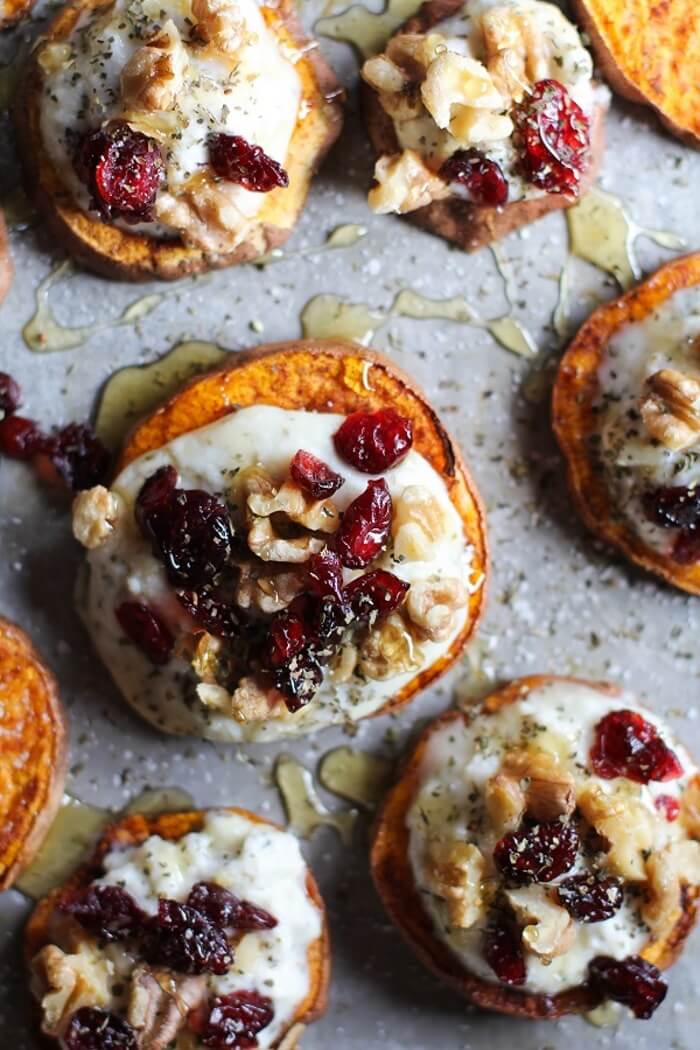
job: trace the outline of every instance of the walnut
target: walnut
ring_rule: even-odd
[[[409,120],[420,116],[423,110],[418,89],[411,81],[407,73],[397,65],[386,55],[377,55],[367,60],[362,68],[361,74],[363,79],[377,91],[382,108],[396,121]]]
[[[265,561],[270,561],[292,563],[301,563],[309,560],[312,555],[320,552],[325,546],[324,541],[316,537],[307,536],[290,539],[278,536],[270,518],[258,518],[248,532],[247,539],[248,545],[252,552]]]
[[[202,976],[189,976],[175,973],[170,970],[152,968],[144,963],[135,968],[132,978],[127,1011],[127,1021],[138,1032],[139,1046],[151,1050],[165,1050],[172,1045],[187,1022],[188,1015],[203,1003],[207,992],[206,978]]]
[[[188,62],[187,53],[174,22],[168,19],[156,35],[136,50],[121,72],[121,87],[125,109],[143,109],[151,111],[165,111],[173,108],[178,95],[182,89]]]
[[[500,112],[504,109],[504,99],[496,87],[487,68],[479,60],[445,49],[430,64],[421,87],[421,97],[426,108],[440,129],[449,129],[454,105],[472,108]]]
[[[700,839],[700,775],[696,775],[684,790],[681,800],[680,821],[690,837]]]
[[[412,485],[406,487],[401,495],[394,502],[392,525],[394,556],[399,559],[409,561],[429,560],[434,556],[436,543],[444,535],[446,525],[444,512],[438,500],[424,486]]]
[[[430,64],[438,54],[446,49],[446,39],[442,34],[436,33],[423,34],[415,33],[401,33],[391,37],[386,46],[386,56],[405,73],[410,82],[417,82],[423,79]]]
[[[571,816],[576,806],[574,778],[570,772],[563,768],[557,756],[548,752],[532,749],[524,749],[511,752],[507,755],[503,765],[503,771],[519,781],[524,790],[527,813],[537,820],[550,821]]]
[[[234,0],[192,0],[191,10],[196,26],[196,32],[200,39],[223,53],[232,54],[239,50],[245,39],[245,24],[241,17],[238,5]]]
[[[404,213],[413,211],[449,195],[449,189],[445,181],[435,174],[426,166],[418,153],[410,148],[398,154],[381,156],[376,163],[374,171],[375,184],[370,190],[368,196],[369,207],[376,213],[383,214],[393,212]]]
[[[219,667],[219,658],[222,648],[222,641],[205,631],[195,637],[195,648],[190,662],[198,678],[204,683],[217,683]]]
[[[472,145],[476,143],[498,141],[508,138],[513,132],[513,123],[510,117],[499,113],[470,107],[456,106],[453,115],[450,125],[450,133],[462,144]]]
[[[261,255],[265,248],[264,233],[256,233],[257,228],[237,205],[241,203],[239,188],[233,184],[222,181],[217,182],[206,172],[190,180],[184,190],[174,195],[164,190],[158,195],[155,205],[155,216],[157,220],[177,230],[186,245],[215,253],[232,251],[244,238],[251,242],[251,250],[259,247]]]
[[[572,919],[568,912],[551,899],[546,888],[537,884],[517,889],[507,891],[506,896],[519,922],[525,924],[522,934],[522,942],[527,951],[541,958],[546,963],[570,950],[576,938],[576,930]]]
[[[275,688],[265,686],[252,676],[246,676],[240,680],[231,698],[231,712],[236,720],[241,723],[260,721],[280,716],[286,709],[282,695]]]
[[[484,43],[487,67],[496,86],[503,96],[519,102],[531,87],[526,72],[526,55],[522,21],[517,12],[511,6],[494,6],[483,13],[481,21],[481,26]]]
[[[70,1016],[83,1006],[103,1007],[110,1003],[114,967],[104,953],[87,941],[82,941],[74,954],[67,954],[54,944],[46,945],[31,962],[33,992],[41,1002],[42,1018],[41,1028],[44,1034],[56,1037],[60,1036]]]
[[[120,497],[103,486],[99,485],[78,493],[74,500],[72,510],[72,526],[74,538],[87,549],[94,549],[102,545],[115,531],[124,504]]]
[[[700,886],[700,843],[687,840],[679,840],[670,843],[662,850],[653,852],[646,863],[647,883],[647,898],[642,907],[641,913],[653,936],[667,934],[682,915],[682,885]]]
[[[484,910],[482,886],[486,868],[484,857],[475,845],[459,841],[447,842],[435,839],[428,843],[426,862],[427,887],[437,896],[445,900],[450,924],[461,929],[469,929],[479,920]]]
[[[199,682],[196,687],[196,692],[199,699],[203,705],[209,709],[219,711],[226,714],[231,714],[232,697],[226,688],[211,682]]]
[[[644,422],[651,435],[665,447],[674,450],[683,450],[696,443],[700,437],[700,384],[697,380],[674,369],[661,369],[647,378],[639,407]]]
[[[269,517],[275,514],[282,514],[291,521],[302,526],[311,531],[333,534],[338,529],[340,522],[339,513],[335,505],[330,499],[316,500],[307,496],[297,484],[287,480],[277,491],[267,494],[251,492],[247,498],[247,506],[254,519],[261,517]]]
[[[304,580],[299,572],[280,570],[276,567],[262,566],[247,562],[238,564],[240,574],[235,593],[235,601],[240,608],[246,611],[255,611],[266,614],[274,614],[287,607],[292,600],[304,590]]]
[[[347,644],[341,647],[331,662],[330,667],[330,679],[336,684],[344,683],[350,680],[354,674],[358,659],[358,651],[355,645]]]
[[[411,582],[406,601],[406,610],[411,623],[411,631],[419,638],[434,641],[444,640],[452,634],[458,612],[463,609],[467,598],[464,586],[459,579],[450,577]]]
[[[518,780],[503,772],[498,772],[487,780],[484,793],[484,801],[487,817],[492,828],[499,838],[515,830],[520,824],[525,814],[525,794]]]
[[[647,878],[644,859],[644,853],[652,848],[654,839],[654,816],[635,795],[619,791],[608,794],[600,786],[592,784],[585,787],[578,795],[577,803],[585,819],[610,845],[606,855],[607,863],[612,871],[629,881],[644,882]]]
[[[423,655],[408,631],[401,615],[393,614],[369,633],[361,646],[359,654],[359,669],[366,677],[375,680],[383,680],[402,674],[420,667],[423,662]]]

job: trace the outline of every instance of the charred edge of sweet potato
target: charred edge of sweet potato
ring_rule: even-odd
[[[415,884],[409,858],[409,833],[406,818],[418,788],[421,766],[427,745],[434,732],[448,725],[471,720],[466,713],[450,710],[426,727],[406,759],[398,779],[379,809],[371,834],[370,867],[376,889],[389,916],[423,964],[435,975],[457,992],[479,1007],[514,1016],[533,1019],[554,1019],[567,1014],[584,1012],[598,1005],[603,999],[585,984],[550,997],[490,983],[467,972],[445,944],[439,940]],[[664,940],[651,942],[640,953],[648,960],[664,970],[678,957],[695,922],[699,889],[687,887],[684,894],[682,916]],[[532,675],[513,681],[487,698],[474,716],[492,714],[548,683],[562,681],[591,686],[614,697],[620,695],[620,690],[608,683],[588,681],[566,676]]]
[[[437,201],[402,216],[417,226],[456,244],[467,252],[473,252],[503,238],[512,231],[536,221],[550,212],[570,207],[593,185],[599,171],[605,146],[604,107],[597,106],[592,120],[590,164],[581,181],[579,197],[574,198],[563,194],[551,194],[507,204],[501,207],[474,204],[456,196]],[[364,119],[371,144],[377,156],[400,152],[392,118],[381,107],[378,93],[363,81],[361,85],[361,102]],[[441,21],[458,13],[464,7],[463,0],[429,0],[396,33],[427,33]]]
[[[51,916],[64,895],[86,886],[101,874],[103,857],[111,850],[139,845],[153,834],[173,842],[202,828],[206,810],[164,814],[152,817],[139,814],[133,814],[107,827],[89,861],[81,866],[67,881],[39,901],[29,918],[24,932],[24,955],[27,966],[43,947],[50,942]],[[280,1036],[278,1044],[295,1025],[309,1023],[321,1016],[326,1010],[331,966],[330,936],[325,905],[311,870],[307,869],[306,887],[310,899],[322,915],[322,930],[320,936],[308,949],[309,977],[309,992]],[[253,823],[280,828],[277,824],[239,807],[224,807],[230,812],[240,815]]]
[[[13,276],[13,267],[10,253],[8,233],[4,216],[0,210],[0,304],[3,302],[11,285]]]
[[[308,155],[296,160],[291,174],[292,189],[273,193],[285,193],[291,221],[285,227],[263,221],[252,227],[249,237],[229,253],[215,253],[185,246],[180,239],[159,241],[142,234],[129,232],[82,211],[75,203],[52,164],[41,140],[40,109],[43,79],[36,52],[31,55],[13,103],[15,129],[28,192],[42,214],[49,230],[77,263],[103,276],[133,281],[154,279],[173,280],[211,270],[249,262],[282,245],[290,236],[303,209],[312,178],[340,134],[343,120],[342,91],[333,71],[317,48],[311,48],[298,20],[292,0],[279,0],[279,5],[269,9],[270,18],[293,45],[303,50],[305,56],[296,64],[303,81],[305,97],[313,101],[314,109],[295,129],[289,153],[308,148]],[[72,0],[53,20],[41,42],[59,40],[68,35],[84,9],[108,7],[112,0]],[[300,182],[295,196],[289,196],[298,178]]]
[[[60,805],[67,768],[66,726],[56,681],[27,636],[20,628],[0,617],[0,726],[4,727],[0,762],[7,774],[0,803],[0,891],[9,888],[17,876],[29,863],[40,846]],[[19,727],[19,735],[14,732],[12,722]],[[16,761],[12,760],[12,752],[16,751]]]
[[[700,594],[700,564],[681,565],[647,545],[617,512],[595,446],[595,437],[598,432],[598,418],[593,406],[600,392],[597,374],[610,339],[625,325],[642,321],[677,291],[700,283],[700,252],[670,261],[647,280],[620,298],[596,309],[574,338],[560,363],[552,394],[552,415],[554,431],[567,464],[568,483],[574,505],[587,527],[601,538],[617,547],[633,562],[689,593]]]
[[[233,355],[233,359],[207,375],[197,377],[134,428],[121,454],[118,471],[140,455],[157,448],[181,434],[210,423],[239,408],[268,403],[282,408],[346,414],[358,410],[375,409],[390,405],[411,418],[414,425],[414,446],[444,479],[451,500],[463,521],[466,538],[473,548],[472,572],[483,576],[483,583],[469,598],[469,613],[463,630],[443,656],[409,682],[371,717],[397,710],[454,664],[476,627],[484,608],[489,565],[484,508],[456,445],[416,383],[382,354],[337,340],[301,340],[267,345]]]

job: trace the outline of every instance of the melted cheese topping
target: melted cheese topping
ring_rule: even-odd
[[[417,793],[407,818],[410,835],[410,859],[416,883],[439,938],[446,943],[468,972],[495,984],[496,978],[483,955],[483,935],[488,922],[486,911],[472,928],[463,931],[449,925],[444,901],[430,893],[426,867],[427,842],[434,838],[471,842],[481,848],[487,863],[486,879],[497,874],[490,858],[495,843],[483,819],[483,795],[487,780],[499,771],[506,752],[529,742],[568,757],[566,767],[574,773],[578,783],[598,785],[607,792],[614,791],[624,782],[654,817],[655,851],[685,835],[679,822],[667,822],[655,807],[654,801],[660,794],[678,799],[696,770],[685,750],[674,743],[664,722],[648,711],[642,710],[643,717],[654,725],[679,758],[685,771],[681,779],[639,786],[627,781],[602,779],[590,772],[589,755],[597,722],[610,711],[624,708],[641,710],[629,694],[614,700],[591,686],[556,681],[528,693],[525,698],[492,715],[477,717],[469,724],[451,723],[433,734],[426,749]],[[650,935],[639,914],[639,896],[628,892],[622,908],[609,920],[588,924],[575,923],[576,937],[571,949],[547,963],[527,953],[527,980],[522,990],[551,996],[585,982],[589,960],[601,954],[620,959],[640,952]],[[587,870],[581,853],[576,864],[564,877]]]
[[[332,500],[341,512],[366,489],[368,478],[338,457],[332,439],[344,416],[293,411],[258,405],[241,410],[213,424],[181,436],[164,447],[131,463],[112,485],[127,505],[119,527],[108,541],[88,554],[89,578],[81,610],[98,651],[125,697],[144,717],[168,731],[226,741],[267,740],[309,732],[334,723],[354,722],[375,712],[420,671],[421,667],[383,680],[362,680],[355,676],[345,683],[334,683],[327,674],[313,701],[300,711],[264,722],[241,724],[228,715],[205,709],[194,693],[196,679],[188,662],[174,657],[166,667],[156,668],[134,645],[126,644],[116,625],[114,610],[123,600],[142,600],[176,619],[169,625],[176,631],[179,605],[169,586],[163,568],[133,522],[133,503],[144,481],[160,467],[171,463],[179,472],[181,486],[226,494],[229,504],[242,506],[244,499],[236,479],[242,470],[261,463],[278,483],[287,476],[290,461],[300,446],[313,453],[346,479]],[[370,566],[387,568],[406,581],[449,578],[469,579],[472,550],[466,543],[461,519],[451,502],[441,476],[413,449],[400,464],[384,476],[394,501],[410,486],[420,485],[434,497],[443,512],[445,527],[430,560],[394,563],[388,550]],[[445,640],[420,642],[424,668],[430,666],[446,652],[467,621],[467,604],[456,612],[452,631]]]
[[[209,138],[215,132],[241,136],[284,166],[301,105],[301,83],[293,63],[300,57],[285,50],[266,22],[256,0],[212,3],[239,42],[225,49],[192,41],[194,18],[189,0],[117,0],[108,9],[85,12],[66,41],[45,48],[39,58],[45,78],[41,110],[41,131],[44,144],[55,168],[81,208],[90,210],[89,194],[75,173],[73,159],[75,144],[82,135],[113,119],[127,117],[131,126],[157,140],[166,163],[166,186],[160,190],[155,208],[159,221],[130,225],[119,222],[126,229],[161,237],[181,236],[206,248],[230,250],[244,238],[248,226],[263,206],[267,194],[251,192],[234,183],[209,179]],[[177,75],[173,102],[163,110],[132,105],[124,95],[122,73],[137,51],[147,52],[147,42],[162,31],[170,39]]]
[[[675,451],[657,442],[640,417],[639,404],[647,378],[662,369],[674,369],[700,381],[700,362],[695,342],[700,336],[700,288],[693,287],[676,292],[643,321],[627,324],[612,338],[605,351],[598,373],[600,392],[596,407],[600,413],[600,456],[618,508],[635,530],[651,548],[669,555],[680,531],[676,529],[659,527],[647,519],[640,499],[644,492],[662,486],[696,487],[700,482],[700,440],[682,450]]]

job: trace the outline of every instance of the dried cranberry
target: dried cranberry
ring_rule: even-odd
[[[89,885],[85,890],[72,892],[61,900],[60,909],[72,915],[84,928],[105,941],[117,941],[138,935],[146,921],[146,917],[131,895],[118,885]]]
[[[440,175],[449,182],[457,182],[468,190],[471,200],[477,205],[500,206],[507,203],[509,192],[508,182],[499,164],[495,161],[488,158],[481,152],[475,149],[470,149],[465,151],[459,150],[446,160],[440,170]]]
[[[136,1031],[125,1021],[112,1013],[93,1007],[83,1007],[73,1014],[62,1037],[61,1045],[67,1050],[137,1050],[138,1043]]]
[[[43,439],[41,432],[35,422],[17,415],[11,415],[0,420],[0,453],[10,458],[27,461],[35,455],[41,446]]]
[[[141,942],[143,955],[147,962],[168,967],[180,973],[197,974],[207,972],[219,975],[226,973],[233,961],[233,956],[225,934],[200,913],[189,906],[173,900],[161,899],[158,903],[158,914],[147,922]]]
[[[340,527],[334,538],[334,548],[340,558],[342,564],[350,568],[364,568],[386,548],[389,538],[392,514],[392,499],[385,481],[382,479],[369,481],[366,490],[352,502],[344,513]]]
[[[700,560],[700,530],[689,530],[679,533],[674,542],[671,553],[673,560],[680,564],[686,565],[694,563]]]
[[[241,619],[231,605],[214,597],[206,587],[200,591],[176,589],[175,593],[180,602],[197,624],[216,637],[225,638],[234,638],[240,633]]]
[[[536,82],[531,93],[513,108],[512,115],[515,126],[514,140],[522,173],[532,184],[551,193],[563,193],[573,197],[578,194],[581,175],[587,166],[590,146],[590,125],[587,117],[562,84],[552,78]]]
[[[216,175],[223,179],[241,185],[244,189],[255,192],[268,192],[278,187],[288,187],[289,181],[287,173],[279,163],[267,155],[261,147],[250,143],[243,137],[221,133],[212,136],[209,143],[209,156],[211,165]]]
[[[11,376],[4,372],[0,372],[0,413],[7,415],[13,414],[21,404],[21,392],[19,386]]]
[[[338,601],[335,597],[327,596],[319,601],[313,615],[311,626],[317,657],[322,660],[326,660],[332,656],[345,630],[354,621],[354,616],[346,600]]]
[[[647,518],[658,526],[665,528],[679,528],[685,530],[691,530],[700,525],[700,488],[680,486],[668,486],[658,488],[645,493],[642,498],[643,505]]]
[[[591,753],[592,770],[599,776],[608,779],[623,777],[644,784],[654,781],[662,782],[678,778],[683,774],[682,766],[674,752],[664,743],[655,727],[635,711],[624,709],[611,712],[599,721],[594,730],[595,738]]]
[[[247,931],[274,928],[278,921],[267,911],[239,898],[218,884],[209,882],[200,882],[194,885],[187,898],[187,905],[204,916],[215,926],[220,929],[230,928]]]
[[[339,455],[358,470],[369,474],[380,473],[394,466],[404,458],[413,445],[413,429],[411,420],[390,407],[372,412],[354,412],[346,418],[334,436],[334,444]]]
[[[667,985],[657,967],[638,956],[631,956],[623,960],[617,960],[610,957],[600,956],[590,961],[588,971],[589,981],[594,990],[607,999],[611,999],[626,1006],[640,1019],[649,1019],[667,995]]]
[[[164,164],[156,141],[133,129],[125,121],[114,121],[104,128],[87,133],[81,141],[76,152],[75,169],[90,191],[92,205],[105,218],[121,218],[134,223],[152,218],[156,197],[164,176]]]
[[[290,473],[293,480],[307,493],[315,499],[319,500],[331,497],[343,484],[345,479],[326,464],[311,453],[300,449],[293,458],[290,465]]]
[[[301,650],[287,665],[276,672],[275,677],[276,687],[283,693],[288,710],[293,713],[305,706],[312,701],[323,680],[323,670],[314,652],[310,648]]]
[[[271,1000],[253,991],[239,991],[214,999],[208,1018],[198,1033],[202,1044],[215,1050],[228,1050],[232,1048],[247,1050],[258,1046],[257,1035],[270,1024],[274,1016],[273,1004]]]
[[[46,456],[49,462],[70,490],[79,491],[91,488],[104,480],[110,466],[110,455],[94,433],[91,427],[86,424],[71,423],[42,441],[39,453]]]
[[[301,600],[295,598],[289,606],[278,613],[269,625],[264,657],[266,668],[279,669],[288,664],[308,643],[310,636],[310,626],[308,618],[309,606],[304,596],[300,596]]]
[[[664,815],[665,819],[669,822],[674,822],[679,816],[681,807],[678,799],[672,796],[663,794],[656,797],[654,801],[655,808]]]
[[[137,523],[143,532],[148,532],[150,517],[162,510],[167,510],[177,487],[179,478],[174,466],[168,465],[160,468],[145,481],[140,490],[135,503],[135,515]]]
[[[560,904],[578,921],[584,923],[597,923],[611,918],[621,907],[624,899],[622,881],[612,876],[604,876],[593,873],[570,876],[557,886],[557,896]]]
[[[549,882],[568,871],[575,864],[579,843],[579,836],[575,825],[556,820],[525,825],[502,838],[495,847],[493,856],[496,865],[505,878],[516,883]]]
[[[522,947],[521,934],[515,923],[502,917],[498,923],[487,928],[484,935],[484,955],[487,962],[500,981],[508,985],[517,986],[524,984],[526,979],[526,966]]]
[[[409,584],[388,571],[380,569],[365,574],[350,582],[344,590],[355,618],[361,621],[372,621],[390,614],[402,603],[409,589]]]
[[[144,603],[128,601],[115,608],[115,615],[122,629],[129,639],[156,665],[166,665],[172,654],[174,640],[168,628],[156,613]]]
[[[308,582],[311,593],[320,598],[332,596],[339,602],[343,603],[343,571],[340,559],[334,551],[327,547],[323,551],[310,557],[308,564]]]

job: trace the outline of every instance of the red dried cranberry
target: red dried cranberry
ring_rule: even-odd
[[[250,143],[243,137],[221,133],[212,136],[209,145],[209,156],[211,165],[216,175],[223,179],[239,184],[246,190],[265,193],[279,187],[288,187],[289,181],[287,173],[279,163],[267,155],[261,147]]]
[[[380,473],[398,464],[407,454],[413,443],[413,429],[411,420],[390,407],[372,412],[354,412],[346,418],[334,436],[334,444],[339,455],[358,470],[369,474]]]
[[[272,1022],[274,1015],[273,1005],[271,1000],[253,991],[239,991],[214,999],[208,1018],[198,1033],[202,1044],[215,1050],[228,1050],[232,1048],[247,1050],[258,1046],[257,1035]]]
[[[164,166],[157,141],[131,128],[125,121],[114,121],[104,128],[87,133],[79,144],[75,161],[76,172],[90,190],[92,206],[105,218],[121,218],[134,223],[152,218],[156,197],[164,176]]]
[[[174,640],[167,626],[153,610],[143,603],[128,601],[115,608],[115,615],[122,629],[129,639],[156,665],[166,665],[172,654]]]
[[[335,597],[327,596],[318,603],[312,619],[312,633],[316,650],[316,656],[322,660],[327,660],[333,655],[340,640],[346,628],[352,623],[354,616],[346,600],[338,601]]]
[[[146,917],[131,895],[118,885],[89,885],[83,890],[71,893],[61,900],[59,909],[72,915],[84,928],[105,941],[117,941],[138,935],[146,922]]]
[[[402,604],[410,585],[389,571],[378,569],[365,574],[350,582],[344,590],[355,618],[365,622],[387,616]]]
[[[344,513],[340,527],[334,538],[334,548],[340,558],[342,564],[350,568],[364,568],[386,548],[389,538],[392,514],[392,499],[385,481],[382,479],[369,481],[366,490],[351,503]]]
[[[136,1031],[125,1021],[112,1013],[93,1007],[83,1007],[73,1014],[63,1035],[61,1045],[67,1050],[137,1050],[138,1043]]]
[[[513,108],[512,115],[515,126],[514,142],[519,154],[520,167],[523,174],[532,184],[551,193],[562,193],[572,196],[578,195],[581,175],[587,166],[590,147],[590,124],[587,117],[562,84],[552,78],[536,82],[531,94]]]
[[[680,533],[676,538],[673,545],[671,553],[673,560],[680,564],[684,565],[693,564],[700,560],[700,530],[688,530]]]
[[[500,166],[496,161],[489,159],[481,152],[475,149],[470,149],[465,151],[459,150],[446,160],[440,170],[440,175],[449,182],[457,182],[468,190],[471,200],[477,205],[500,206],[507,203],[509,191],[508,182]]]
[[[320,500],[331,497],[343,484],[345,479],[326,464],[311,453],[300,449],[293,458],[290,465],[290,473],[293,480],[307,493],[316,500]]]
[[[662,782],[678,778],[683,774],[682,766],[674,752],[664,743],[655,727],[635,711],[624,709],[609,713],[598,722],[594,730],[595,738],[591,753],[592,770],[599,776],[606,779],[622,777],[644,784],[654,781]]]
[[[191,907],[173,900],[161,899],[158,903],[158,914],[147,922],[141,942],[143,955],[147,962],[168,967],[180,973],[197,974],[207,972],[219,975],[226,973],[233,961],[233,956],[225,934],[202,915]]]
[[[35,455],[41,446],[43,439],[41,432],[35,422],[20,416],[12,415],[0,420],[0,453],[10,458],[27,461]]]
[[[174,466],[168,465],[160,468],[144,482],[140,490],[135,503],[135,515],[137,523],[143,532],[148,531],[148,524],[151,516],[161,510],[167,510],[177,487],[179,478]]]
[[[206,917],[213,925],[220,929],[231,928],[245,931],[275,928],[277,920],[267,911],[239,898],[218,884],[209,882],[200,882],[194,885],[187,898],[187,905]]]
[[[588,971],[589,981],[594,990],[606,999],[611,999],[628,1007],[638,1019],[649,1019],[667,995],[667,985],[658,968],[639,956],[631,956],[623,960],[617,960],[610,957],[600,956],[590,961]]]
[[[669,822],[673,822],[679,817],[681,806],[679,800],[672,796],[663,794],[656,797],[654,801],[655,808],[664,815],[665,819]]]
[[[197,624],[216,637],[225,638],[232,638],[237,636],[240,631],[241,621],[239,616],[230,604],[221,601],[214,597],[205,586],[201,591],[176,589],[175,593],[180,602]]]
[[[323,671],[315,653],[310,648],[301,650],[287,665],[276,672],[275,677],[276,686],[284,696],[286,706],[290,712],[294,713],[312,701],[323,680]]]
[[[292,601],[289,606],[278,613],[269,625],[265,650],[264,661],[267,668],[278,669],[288,664],[309,643],[310,627],[308,618],[309,604],[303,595]]]
[[[521,933],[515,924],[504,917],[496,924],[488,927],[484,935],[484,955],[488,964],[501,982],[513,986],[518,986],[524,984],[526,979],[526,967],[521,940]]]
[[[658,488],[645,493],[642,498],[642,502],[647,518],[655,524],[664,528],[677,528],[685,530],[695,529],[700,523],[700,488],[680,486],[668,486]]]
[[[59,476],[71,491],[79,491],[91,488],[103,481],[109,469],[110,455],[88,424],[71,423],[42,441],[39,451],[41,456],[45,456]]]
[[[584,923],[597,923],[611,918],[622,906],[624,895],[621,880],[611,876],[604,876],[593,873],[570,876],[557,886],[557,896],[560,904],[578,921]]]
[[[343,574],[342,565],[338,556],[334,551],[327,547],[323,551],[310,557],[308,564],[308,581],[311,592],[317,597],[322,598],[330,596],[334,598],[339,602],[343,603]]]
[[[579,843],[579,837],[575,824],[555,821],[523,825],[516,831],[504,836],[497,844],[494,850],[494,862],[505,878],[516,883],[549,882],[570,870],[576,859]]]
[[[21,404],[21,392],[19,386],[11,376],[4,372],[0,372],[0,413],[7,415],[13,414]]]

